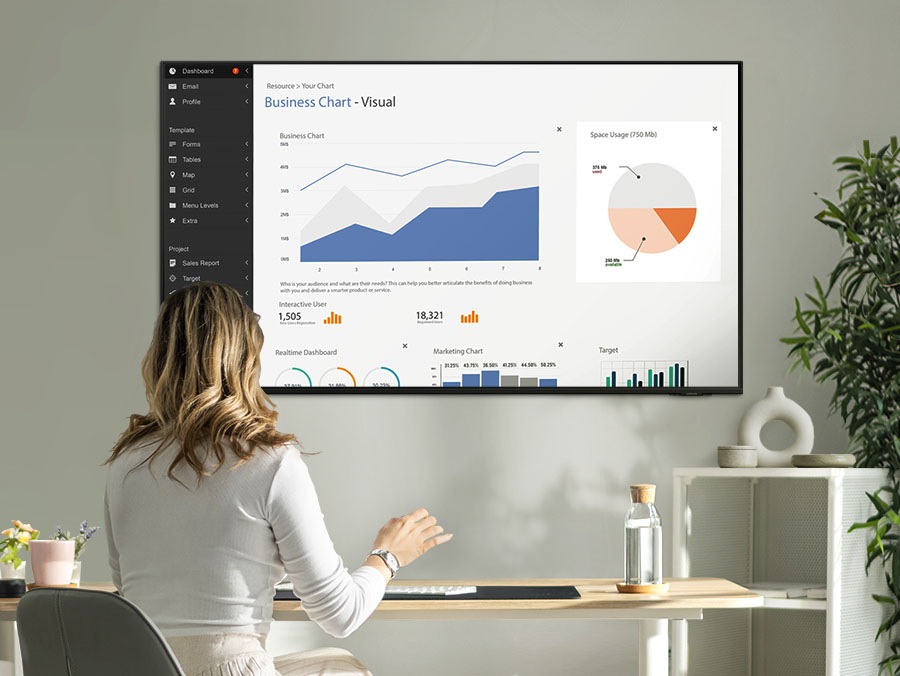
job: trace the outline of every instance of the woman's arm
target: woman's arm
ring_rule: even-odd
[[[347,636],[366,620],[383,597],[386,581],[384,573],[373,565],[362,565],[351,574],[336,551],[327,530],[316,492],[307,468],[298,450],[290,449],[283,458],[273,478],[267,505],[268,517],[285,570],[308,615],[326,632],[337,637]]]
[[[382,599],[386,583],[393,575],[381,556],[370,554],[359,568],[350,574],[335,550],[326,528],[316,492],[306,466],[298,452],[290,449],[282,460],[273,480],[268,503],[269,519],[284,567],[309,616],[327,632],[338,637],[346,636],[364,622]],[[374,548],[391,552],[401,566],[408,565],[426,551],[452,538],[425,509],[420,508],[402,517],[389,520],[380,530],[374,541]]]

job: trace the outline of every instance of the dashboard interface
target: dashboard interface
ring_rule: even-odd
[[[200,279],[221,281],[236,287],[259,316],[265,336],[260,383],[271,393],[338,392],[486,392],[704,394],[741,392],[741,66],[740,62],[440,63],[162,62],[160,80],[160,146],[161,298]]]

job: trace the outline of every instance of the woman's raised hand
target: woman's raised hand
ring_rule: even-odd
[[[444,528],[437,523],[437,519],[429,514],[425,508],[420,508],[401,517],[390,519],[380,530],[374,541],[374,548],[383,549],[393,553],[401,566],[406,566],[427,551],[450,540],[454,536],[450,533],[444,533]]]

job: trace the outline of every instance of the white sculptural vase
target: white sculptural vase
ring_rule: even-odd
[[[757,448],[758,465],[762,467],[779,467],[791,465],[791,456],[797,454],[808,454],[813,450],[814,428],[812,420],[808,413],[796,402],[786,397],[782,387],[769,387],[765,397],[751,406],[741,419],[738,430],[739,444],[753,446]],[[795,435],[794,442],[784,450],[774,450],[766,448],[762,443],[760,435],[762,429],[769,421],[781,420],[791,428]]]

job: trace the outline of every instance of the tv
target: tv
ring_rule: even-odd
[[[221,281],[236,287],[259,316],[265,338],[259,382],[268,393],[442,393],[740,394],[742,390],[742,62],[201,62],[163,61],[160,70],[160,144],[161,298],[199,279]]]

